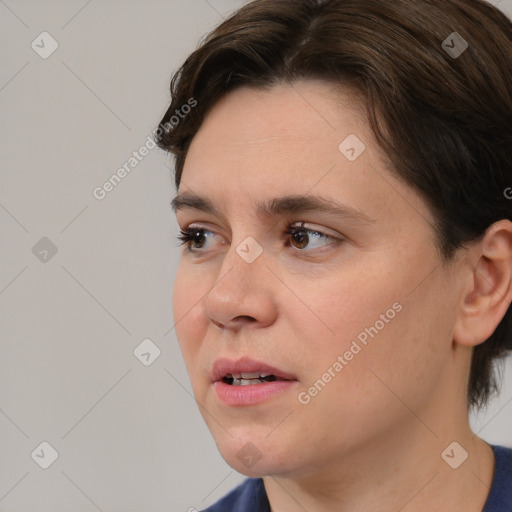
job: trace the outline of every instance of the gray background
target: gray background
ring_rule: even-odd
[[[1,63],[0,68],[1,147],[0,222],[2,263],[0,273],[1,342],[0,379],[0,510],[7,512],[108,511],[186,511],[192,507],[203,509],[244,479],[221,459],[196,407],[173,329],[171,290],[179,252],[175,238],[178,227],[168,205],[175,193],[168,156],[155,148],[101,201],[92,194],[144,144],[169,104],[168,79],[204,35],[244,0],[65,1],[0,0]],[[490,442],[512,445],[512,362],[508,360],[502,395],[472,421],[476,432]],[[132,351],[147,337],[162,351],[159,357],[146,367]],[[45,60],[30,45],[35,40],[40,52],[51,50],[51,41],[38,36],[46,30],[60,46]],[[47,448],[37,448],[46,440],[60,455],[47,470],[37,465],[51,456]],[[512,16],[512,0],[493,1]],[[46,241],[38,242],[45,236],[58,248],[53,256]]]

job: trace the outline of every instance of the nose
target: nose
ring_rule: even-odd
[[[203,300],[204,315],[216,326],[221,329],[227,329],[238,330],[243,327],[257,328],[267,326],[274,322],[277,315],[277,305],[276,301],[277,293],[276,287],[280,283],[267,266],[268,260],[264,251],[253,261],[249,263],[236,251],[237,247],[233,244],[224,258],[217,280]]]

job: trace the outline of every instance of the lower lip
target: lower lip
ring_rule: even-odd
[[[215,381],[213,385],[219,399],[225,404],[231,406],[245,406],[254,405],[265,401],[288,392],[298,381],[275,381],[243,386],[230,385],[222,381]]]

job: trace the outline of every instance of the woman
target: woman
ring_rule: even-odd
[[[471,432],[468,417],[469,408],[483,406],[497,388],[492,365],[512,349],[512,193],[512,23],[497,8],[478,0],[254,0],[223,22],[189,57],[171,82],[172,103],[156,131],[158,145],[176,156],[176,197],[173,202],[184,246],[174,286],[173,307],[177,335],[200,410],[225,461],[249,478],[207,511],[445,511],[484,512],[512,510],[512,449],[488,444]]]

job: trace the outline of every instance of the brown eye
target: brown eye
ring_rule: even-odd
[[[303,249],[308,246],[309,240],[309,236],[306,231],[307,230],[299,230],[301,231],[297,231],[291,235],[291,240],[292,240],[297,243],[299,249]]]
[[[193,229],[193,234],[191,238],[191,242],[198,248],[202,247],[204,245],[204,241],[203,239],[204,237],[203,230],[199,229]]]
[[[287,238],[287,246],[291,246],[303,252],[313,252],[317,249],[333,244],[337,245],[342,242],[342,239],[321,232],[313,229],[304,228],[304,222],[302,222],[300,226],[292,225],[288,226],[285,234]],[[319,241],[331,242],[329,244],[321,244],[317,246],[310,247],[310,244]]]
[[[206,239],[208,236],[204,233],[209,233],[213,234],[212,232],[203,228],[195,227],[189,227],[183,230],[180,230],[180,234],[178,235],[177,239],[181,241],[181,245],[186,245],[186,249],[193,252],[197,249],[201,249],[205,244]]]

